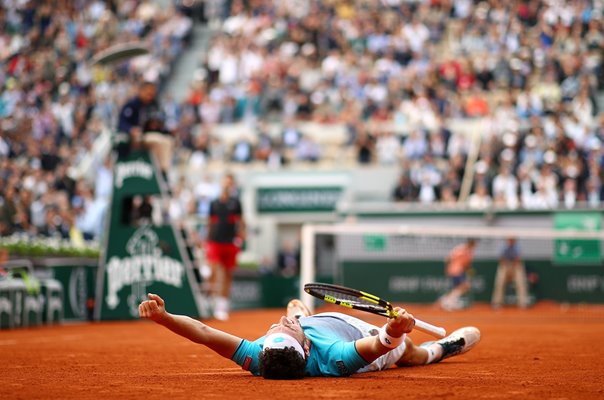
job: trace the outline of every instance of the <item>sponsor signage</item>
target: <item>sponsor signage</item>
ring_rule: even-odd
[[[602,265],[601,243],[599,240],[569,239],[560,239],[555,240],[554,251],[554,263],[557,265]],[[555,229],[563,231],[569,229],[580,231],[601,231],[602,213],[592,212],[567,212],[554,214],[554,223]]]
[[[328,187],[289,187],[267,188],[259,188],[257,191],[257,210],[259,213],[282,212],[334,212],[344,189],[335,185]]]
[[[442,261],[392,261],[358,260],[353,262],[346,261],[340,264],[340,273],[341,281],[336,282],[345,286],[359,288],[394,302],[409,303],[433,303],[450,288],[451,283],[444,274],[444,265]],[[604,270],[587,265],[573,265],[552,267],[551,260],[534,260],[525,262],[529,286],[529,297],[538,301],[545,300],[573,303],[591,303],[600,304],[604,303]],[[491,302],[498,259],[474,261],[473,266],[474,272],[470,279],[471,285],[470,297],[472,302]],[[514,285],[508,285],[508,292],[515,294]]]
[[[158,170],[146,152],[138,152],[117,161],[114,171],[114,182],[111,209],[105,234],[104,255],[98,272],[97,293],[95,316],[99,319],[131,319],[138,318],[138,306],[142,300],[146,299],[148,293],[156,293],[165,299],[171,311],[196,317],[201,315],[199,308],[200,289],[192,270],[192,264],[187,253],[181,233],[170,223],[162,225],[141,224],[140,220],[131,223],[121,214],[129,211],[124,206],[132,196],[162,196],[158,176]]]

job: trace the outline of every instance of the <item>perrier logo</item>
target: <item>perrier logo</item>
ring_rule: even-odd
[[[153,173],[153,169],[151,164],[141,159],[135,161],[121,162],[116,165],[115,174],[115,184],[117,188],[121,188],[125,180],[129,178],[136,177],[142,178],[148,180],[152,179]]]
[[[121,303],[118,294],[124,287],[131,286],[133,298],[146,293],[146,286],[156,282],[159,282],[179,288],[183,286],[184,265],[179,261],[164,255],[159,245],[159,239],[157,233],[148,226],[143,226],[134,233],[126,244],[126,250],[129,256],[122,258],[115,256],[111,257],[106,267],[108,292],[105,300],[109,309],[114,309]],[[134,298],[130,302],[136,302]]]

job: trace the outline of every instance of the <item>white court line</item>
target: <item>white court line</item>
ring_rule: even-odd
[[[233,368],[225,368],[205,369],[204,367],[203,372],[206,373],[213,373],[228,372],[245,371],[241,368],[239,367],[235,367]]]
[[[208,375],[225,374],[223,373],[230,374],[235,374],[244,373],[247,371],[243,371],[245,370],[239,368],[235,371],[219,370],[221,371],[211,372],[205,372],[191,373],[191,375]]]
[[[70,334],[68,335],[64,335],[49,337],[35,337],[24,339],[16,340],[12,339],[6,340],[0,340],[0,346],[4,345],[5,346],[16,345],[20,343],[25,344],[36,344],[43,343],[56,342],[59,340],[63,341],[67,341],[80,340],[84,335],[78,335]]]

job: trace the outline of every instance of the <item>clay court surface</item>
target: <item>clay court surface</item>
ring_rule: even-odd
[[[2,365],[0,380],[0,399],[172,399],[369,399],[604,399],[604,386],[602,337],[604,333],[604,306],[562,306],[555,304],[539,304],[530,310],[506,309],[494,312],[484,305],[477,305],[469,310],[447,313],[424,306],[409,306],[411,312],[427,321],[444,326],[450,331],[465,325],[476,325],[483,333],[482,342],[472,352],[432,365],[356,375],[349,378],[309,378],[299,381],[277,382],[255,377],[207,349],[175,335],[164,328],[147,321],[68,324],[0,332],[0,358]],[[234,311],[229,322],[205,321],[210,325],[247,338],[257,338],[282,314],[281,310]],[[368,314],[354,314],[381,325],[384,319]],[[418,342],[430,339],[424,333],[412,333],[411,337]]]

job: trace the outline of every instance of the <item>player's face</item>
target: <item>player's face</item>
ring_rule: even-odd
[[[291,336],[297,340],[302,344],[304,343],[304,333],[298,319],[293,317],[289,317],[283,316],[278,323],[272,325],[269,329],[266,334],[267,336],[274,333],[283,333],[287,334]]]

